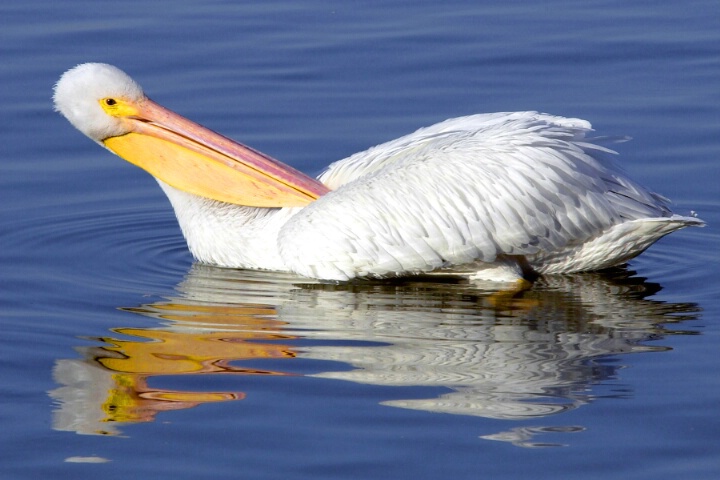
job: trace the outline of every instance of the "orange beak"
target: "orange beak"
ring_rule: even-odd
[[[304,206],[328,192],[328,188],[318,181],[266,155],[234,141],[187,119],[163,107],[150,99],[146,98],[139,103],[125,104],[121,114],[116,115],[128,127],[128,133],[101,141],[107,148],[126,160],[144,169],[157,178],[170,185],[186,192],[223,202],[253,207],[285,207]]]

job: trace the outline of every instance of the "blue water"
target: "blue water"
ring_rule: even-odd
[[[529,2],[383,2],[382,6],[320,1],[108,2],[28,0],[0,5],[2,136],[0,231],[0,468],[1,478],[341,478],[345,479],[490,478],[673,478],[716,479],[720,473],[720,367],[720,288],[717,226],[720,222],[720,5],[717,1],[673,2],[567,1]],[[51,87],[63,71],[86,60],[114,63],[137,79],[153,99],[197,121],[315,175],[331,161],[446,118],[473,113],[530,109],[589,119],[600,134],[633,136],[633,141],[619,145],[622,164],[632,176],[674,200],[678,212],[696,211],[710,226],[674,233],[624,268],[608,273],[545,278],[518,298],[505,298],[461,284],[407,281],[348,286],[319,285],[278,274],[236,271],[193,265],[166,199],[150,176],[92,144],[51,109]]]

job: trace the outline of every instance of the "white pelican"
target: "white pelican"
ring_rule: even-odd
[[[599,139],[587,138],[592,126],[587,121],[532,112],[481,114],[447,120],[333,163],[315,180],[265,155],[185,119],[150,100],[138,84],[122,71],[108,64],[86,63],[65,72],[54,88],[54,105],[77,129],[111,151],[152,174],[170,199],[191,252],[198,261],[228,267],[288,271],[307,277],[341,281],[363,277],[374,278],[428,273],[459,273],[481,280],[514,281],[539,274],[566,273],[597,270],[621,264],[641,253],[661,237],[685,226],[703,226],[701,219],[671,213],[667,199],[642,187],[613,165]]]

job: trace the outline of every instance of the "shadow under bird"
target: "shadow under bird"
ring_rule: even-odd
[[[533,112],[479,114],[447,120],[332,163],[316,180],[264,154],[192,122],[150,100],[136,82],[116,66],[88,62],[65,72],[54,88],[55,108],[79,130],[101,145],[154,176],[172,204],[190,250],[198,261],[225,267],[286,271],[312,278],[343,281],[361,277],[378,278],[434,273],[466,275],[475,280],[512,282],[547,274],[600,270],[627,262],[665,235],[687,226],[704,226],[702,219],[672,213],[667,199],[641,186],[615,167],[601,138],[590,138],[591,126],[587,121]]]

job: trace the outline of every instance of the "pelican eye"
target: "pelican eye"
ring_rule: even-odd
[[[130,102],[123,98],[106,97],[99,100],[99,103],[101,107],[108,115],[116,117],[127,117],[134,116],[138,113],[136,107]]]

